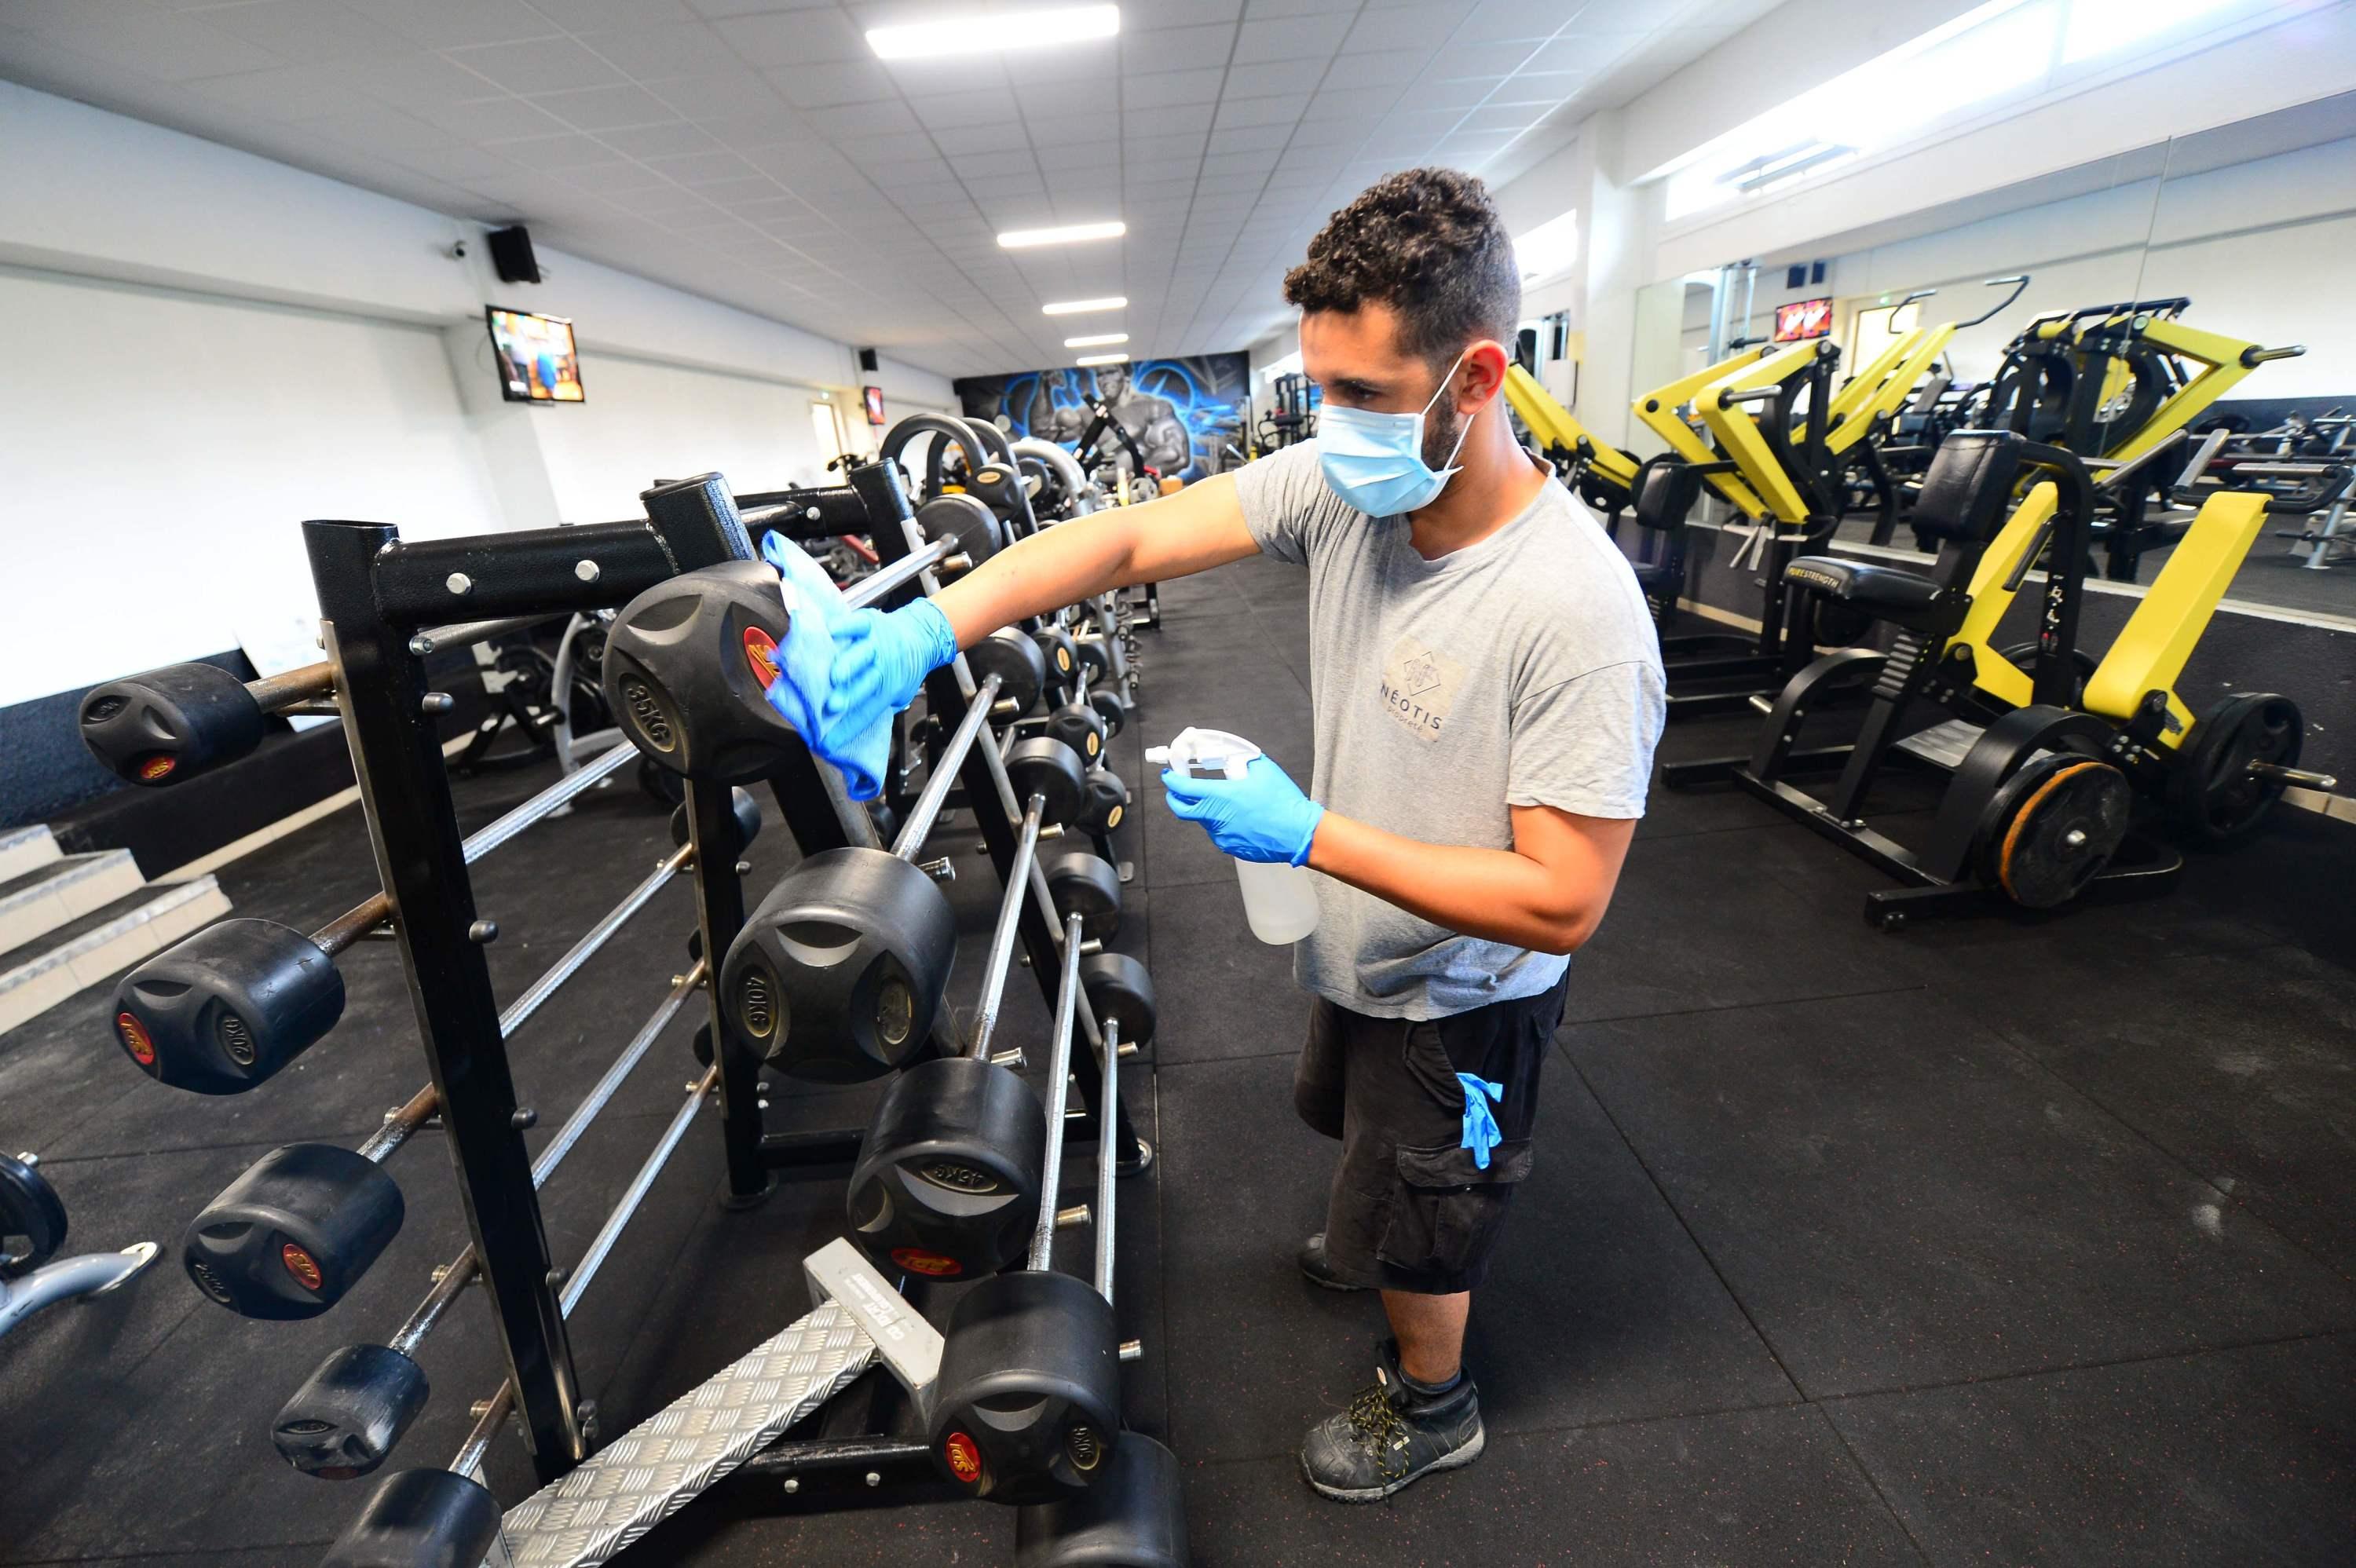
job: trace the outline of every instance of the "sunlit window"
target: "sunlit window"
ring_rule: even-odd
[[[1578,211],[1572,208],[1515,238],[1514,242],[1520,273],[1525,282],[1552,277],[1569,269],[1578,260],[1580,234]]]
[[[2062,64],[2074,64],[2158,36],[2225,7],[2233,0],[2073,0],[2062,51]]]

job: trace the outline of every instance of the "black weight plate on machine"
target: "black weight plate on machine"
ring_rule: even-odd
[[[852,1083],[878,1077],[899,1066],[926,1041],[950,975],[956,946],[955,917],[946,897],[927,874],[881,849],[849,847],[811,855],[785,874],[732,943],[720,974],[722,1004],[730,1027],[783,1072],[820,1082]]]
[[[1187,1568],[1190,1561],[1179,1462],[1168,1447],[1132,1430],[1122,1435],[1098,1482],[1085,1492],[1059,1500],[1025,1506],[1017,1509],[1015,1568]]]
[[[1124,782],[1108,769],[1099,767],[1090,771],[1086,777],[1086,800],[1076,822],[1081,830],[1092,834],[1109,834],[1120,825],[1130,800],[1130,793]]]
[[[2077,896],[2115,854],[2130,826],[2134,793],[2123,772],[2108,763],[2072,754],[2047,754],[2026,763],[1991,798],[1981,821],[1983,876],[2014,902],[2033,909],[2055,908]]]
[[[1086,767],[1078,754],[1066,741],[1044,736],[1023,739],[1008,749],[1003,762],[1018,806],[1025,807],[1033,794],[1044,796],[1043,826],[1059,826],[1076,821],[1086,804]]]
[[[1105,722],[1093,707],[1076,703],[1066,703],[1053,709],[1046,717],[1045,734],[1065,742],[1079,754],[1084,763],[1094,764],[1101,755],[1107,733]]]
[[[13,1278],[37,1268],[50,1260],[61,1247],[68,1231],[68,1218],[63,1203],[48,1182],[34,1167],[16,1157],[0,1155],[0,1279]]]
[[[1042,859],[1042,868],[1059,917],[1081,916],[1084,937],[1108,941],[1119,929],[1121,892],[1118,871],[1108,860],[1087,849],[1073,849]]]
[[[1142,1048],[1152,1040],[1156,1029],[1157,1010],[1151,976],[1142,963],[1126,954],[1102,953],[1081,957],[1078,977],[1099,1025],[1112,1018],[1119,1019],[1119,1042]]]
[[[333,1029],[345,1004],[345,984],[332,957],[302,933],[270,920],[238,916],[205,928],[138,965],[118,982],[112,1003],[114,1040],[145,1073],[171,1086],[208,1094],[242,1093],[269,1079]]]
[[[227,671],[207,663],[168,667],[99,686],[83,697],[79,714],[81,737],[92,754],[120,778],[138,785],[157,786],[177,783],[251,753],[262,739],[266,716],[244,684]]]
[[[389,1173],[352,1150],[328,1145],[306,1144],[280,1147],[253,1164],[191,1221],[182,1239],[183,1265],[206,1297],[247,1317],[277,1320],[309,1318],[327,1310],[357,1282],[399,1232],[405,1212],[401,1190]]]
[[[1046,658],[1034,642],[1020,632],[1008,627],[980,640],[964,652],[970,673],[978,685],[992,674],[1001,677],[1001,699],[1013,703],[1015,716],[1028,712],[1039,700],[1047,680]]]
[[[2227,698],[2199,720],[2178,752],[2167,788],[2171,821],[2190,838],[2211,845],[2229,844],[2254,828],[2283,793],[2282,782],[2252,776],[2249,769],[2254,762],[2294,768],[2301,755],[2304,722],[2292,699],[2276,694],[2243,693]]]
[[[1104,1475],[1119,1437],[1119,1342],[1112,1307],[1087,1282],[1061,1273],[1023,1271],[985,1279],[963,1293],[951,1315],[942,1351],[928,1435],[937,1460],[968,1495],[1012,1504],[1044,1502],[1087,1488]]]
[[[2082,709],[2085,686],[2094,674],[2095,664],[2094,657],[2083,649],[2072,649],[2071,658],[2075,670],[2066,704],[2072,709]],[[2038,644],[2032,641],[2014,645],[1999,650],[2000,656],[2033,679]]]
[[[1003,1067],[967,1056],[919,1061],[893,1082],[870,1122],[845,1199],[850,1234],[881,1267],[937,1278],[968,1278],[996,1273],[1023,1257],[1038,1220],[1046,1126],[1044,1109],[1030,1085]]]

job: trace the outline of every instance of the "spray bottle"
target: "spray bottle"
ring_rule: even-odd
[[[1271,944],[1290,944],[1309,935],[1318,923],[1319,909],[1313,874],[1304,867],[1237,860],[1237,869],[1248,924],[1256,938]],[[1173,768],[1186,777],[1242,779],[1251,761],[1265,754],[1256,745],[1230,733],[1191,727],[1183,730],[1167,746],[1147,748],[1144,755],[1148,763]]]

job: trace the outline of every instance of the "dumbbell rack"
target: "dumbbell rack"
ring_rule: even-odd
[[[589,612],[616,606],[679,573],[754,555],[725,480],[709,474],[648,491],[644,520],[425,541],[403,541],[391,525],[319,520],[304,525],[327,652],[374,853],[383,880],[486,1293],[497,1314],[519,1426],[543,1484],[578,1466],[591,1446],[559,1294],[564,1276],[551,1253],[522,1134],[532,1115],[519,1104],[482,944],[493,928],[477,910],[423,663],[432,645],[418,634],[457,613],[478,618]],[[777,1169],[844,1162],[856,1152],[862,1130],[767,1132],[759,1111],[760,1057],[724,1025],[714,987],[707,990],[731,1202],[759,1202]],[[729,788],[687,780],[685,793],[703,953],[725,954],[745,921],[739,864],[701,851],[735,841]],[[803,854],[874,841],[872,827],[832,773],[797,743],[787,745],[767,782]],[[933,591],[931,573],[906,565],[920,544],[896,468],[878,463],[847,475],[884,565],[906,577],[889,602]],[[994,747],[973,746],[962,765],[959,783],[1002,882],[1014,862],[1019,812]],[[1034,976],[1052,1008],[1061,945],[1044,880],[1033,867],[1018,928]],[[1081,1142],[1106,1136],[1097,1073],[1079,1073],[1084,1109],[1063,1131]],[[950,711],[971,694],[962,660],[932,677],[927,694],[937,711]],[[1134,1169],[1149,1157],[1119,1104],[1108,1130],[1117,1164]],[[1083,997],[1079,1031],[1101,1063],[1104,1041]]]

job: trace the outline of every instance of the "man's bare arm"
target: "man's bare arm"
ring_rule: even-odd
[[[1594,933],[1610,901],[1635,826],[1634,820],[1582,816],[1550,807],[1510,807],[1515,847],[1509,850],[1433,845],[1397,835],[1329,811],[1319,820],[1307,865],[1435,923],[1469,935],[1549,954],[1572,953]]]
[[[1068,605],[1111,589],[1189,575],[1257,553],[1258,547],[1245,523],[1232,475],[1217,475],[1147,505],[1111,508],[1047,528],[1000,553],[946,589],[932,602],[948,616],[961,649],[1016,621]]]

